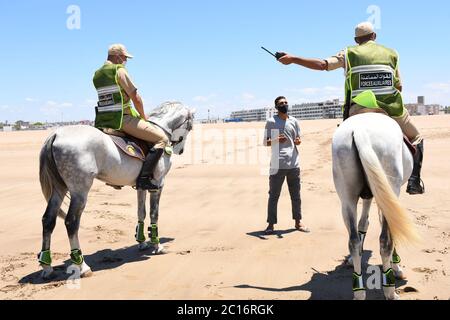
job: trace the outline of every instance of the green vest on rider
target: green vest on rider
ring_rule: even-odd
[[[125,67],[120,64],[104,64],[101,68],[96,71],[93,80],[93,82],[98,94],[98,103],[96,109],[95,127],[100,128],[107,128],[119,130],[122,128],[123,110],[131,107],[131,101],[124,102],[124,98],[126,94],[119,84],[117,77],[118,70]]]
[[[398,62],[398,55],[394,50],[387,48],[372,41],[359,45],[346,48],[346,67],[346,77],[345,86],[346,92],[350,91],[351,100],[364,107],[371,108],[379,107],[386,111],[390,116],[399,117],[403,115],[404,111],[404,106],[401,93],[398,89],[400,82],[397,76]]]

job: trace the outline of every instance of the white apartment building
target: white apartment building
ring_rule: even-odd
[[[343,116],[342,109],[343,103],[337,99],[335,100],[322,102],[297,104],[290,107],[289,115],[290,115],[298,119],[308,120],[317,119],[342,118]],[[277,113],[276,109],[273,107],[268,107],[264,108],[231,112],[230,119],[237,119],[243,121],[265,121]]]

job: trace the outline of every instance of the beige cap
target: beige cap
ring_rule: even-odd
[[[361,37],[374,33],[374,26],[369,22],[363,22],[359,24],[358,24],[355,29],[355,37]]]
[[[127,50],[125,46],[121,44],[114,44],[110,46],[108,51],[108,55],[123,55],[129,58],[133,58],[133,56],[127,52]]]

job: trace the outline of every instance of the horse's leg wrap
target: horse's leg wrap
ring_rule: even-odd
[[[352,277],[353,281],[353,292],[361,291],[365,290],[363,282],[363,278],[362,275],[359,275],[355,272],[354,272]]]
[[[393,269],[389,268],[386,272],[383,272],[383,287],[395,287],[395,277]]]
[[[397,264],[399,264],[401,262],[401,258],[400,257],[397,253],[395,249],[394,249],[392,257],[392,263]]]
[[[398,279],[404,280],[407,278],[400,265],[401,261],[401,259],[400,257],[394,247],[394,249],[391,260],[391,265],[394,271],[394,274],[397,280]]]
[[[71,251],[70,258],[71,256],[71,261],[76,265],[82,265],[83,261],[84,263],[84,258],[80,249],[75,249]]]
[[[156,245],[158,245],[160,242],[158,235],[158,228],[157,224],[150,224],[152,225],[148,228],[149,234],[149,236],[151,244]]]
[[[38,259],[40,264],[44,265],[49,266],[52,264],[51,251],[49,250],[44,250],[46,251],[41,251],[38,255]]]
[[[136,227],[136,231],[135,238],[138,243],[142,243],[145,242],[146,239],[144,233],[144,222],[138,222],[138,225]]]

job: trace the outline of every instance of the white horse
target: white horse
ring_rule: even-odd
[[[358,227],[357,216],[357,203],[364,189],[369,187],[378,205],[382,227],[380,238],[380,250],[383,268],[383,289],[386,299],[399,299],[395,291],[395,273],[401,276],[402,272],[398,263],[400,259],[394,250],[394,246],[418,240],[418,235],[406,211],[401,205],[398,199],[401,187],[409,179],[413,166],[413,158],[404,141],[402,131],[396,122],[388,116],[375,113],[366,113],[353,116],[341,124],[334,134],[332,144],[333,172],[334,184],[342,206],[342,213],[346,227],[349,233],[349,248],[354,267],[353,280],[354,299],[365,299],[366,295],[362,277],[361,264],[363,242],[368,226],[368,215],[372,199],[364,195],[363,206],[363,212]]]
[[[43,231],[42,251],[39,255],[39,262],[43,269],[42,276],[48,279],[52,274],[50,244],[57,216],[64,217],[70,243],[72,264],[80,270],[80,276],[87,276],[91,274],[91,270],[84,260],[81,250],[78,234],[81,215],[85,207],[89,191],[95,178],[114,186],[134,186],[141,169],[143,162],[127,155],[122,151],[118,149],[110,137],[101,131],[93,127],[79,125],[60,128],[45,141],[40,154],[40,180],[42,191],[48,204],[42,219]],[[188,108],[177,102],[168,102],[153,110],[149,117],[149,121],[155,123],[164,130],[172,144],[173,153],[182,154],[188,133],[193,127],[193,115],[195,111]],[[138,190],[138,223],[136,237],[142,249],[153,247],[155,254],[162,250],[157,233],[158,204],[164,183],[164,179],[171,166],[171,159],[170,152],[164,152],[154,172],[154,179],[162,188],[157,192],[151,193],[150,209],[151,215],[150,244],[144,243],[143,225],[146,215],[145,203],[146,197],[146,191]],[[70,197],[70,204],[67,214],[60,209],[65,196]]]

